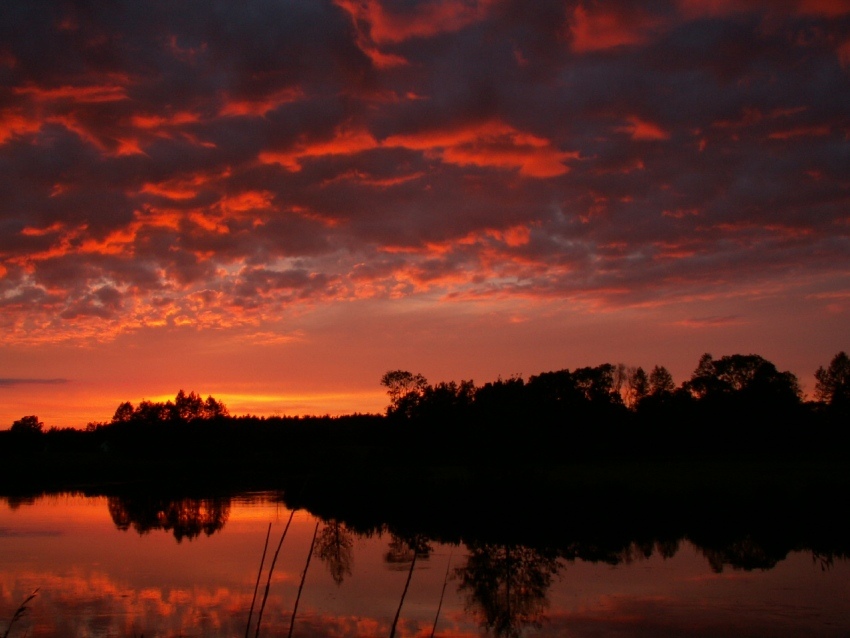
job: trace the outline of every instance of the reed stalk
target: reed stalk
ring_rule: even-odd
[[[271,581],[273,573],[280,550],[294,516],[295,510],[292,510],[273,557],[270,567],[263,597],[260,609],[258,613],[258,620],[255,634],[255,638],[259,638],[262,618],[268,595]]]
[[[270,521],[268,528],[267,534],[256,581],[248,618],[245,634],[245,638],[249,638],[249,632],[255,603],[257,595],[265,558],[267,552],[272,524]]]
[[[430,636],[430,638],[434,638],[435,633],[442,606],[447,585],[453,552],[451,552],[448,561],[440,598],[434,622]]]
[[[34,599],[40,588],[36,588],[19,606],[10,620],[7,628],[2,637],[3,638],[8,638],[8,637],[13,625],[25,615],[28,609],[27,605]]]
[[[310,563],[314,548],[319,525],[319,521],[317,520],[306,562],[305,567],[302,573],[298,591],[290,621],[290,626],[288,634],[288,638],[291,638],[294,626],[295,618],[301,595]]]
[[[410,584],[418,553],[414,546],[414,554],[407,577],[405,585],[398,608],[395,615],[391,629],[390,638],[394,638],[395,636],[397,625],[402,607]]]

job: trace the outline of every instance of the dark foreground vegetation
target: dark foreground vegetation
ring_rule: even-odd
[[[477,511],[482,522],[497,503],[515,503],[518,510],[539,509],[554,501],[581,503],[587,493],[624,511],[641,501],[666,499],[665,508],[696,494],[704,503],[737,501],[745,515],[753,502],[779,505],[794,499],[814,511],[834,506],[850,485],[846,462],[850,409],[850,359],[842,352],[816,374],[815,400],[803,401],[796,378],[758,355],[703,356],[691,377],[677,387],[667,371],[658,365],[651,372],[612,365],[548,372],[525,379],[514,377],[476,386],[471,382],[429,384],[422,376],[404,371],[389,371],[381,380],[391,400],[386,415],[351,415],[340,417],[280,417],[232,416],[220,401],[182,392],[166,403],[121,404],[109,423],[90,423],[85,430],[45,428],[35,416],[24,417],[0,435],[0,494],[19,495],[70,489],[122,490],[137,487],[177,490],[230,490],[286,488],[290,498],[335,496],[364,508],[389,507],[400,515],[433,509]]]

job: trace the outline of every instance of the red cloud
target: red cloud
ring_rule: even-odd
[[[247,191],[237,195],[225,196],[220,202],[221,209],[226,213],[233,214],[237,214],[261,210],[269,210],[272,206],[272,201],[275,195],[270,191]]]
[[[304,91],[299,87],[287,87],[267,95],[252,99],[245,98],[241,99],[226,97],[218,114],[225,116],[257,116],[261,117],[283,105],[294,102],[304,97]]]
[[[291,171],[297,172],[301,170],[301,160],[306,158],[333,155],[349,155],[373,149],[378,147],[378,143],[372,135],[367,130],[360,128],[340,128],[335,131],[333,136],[329,139],[317,141],[305,141],[297,144],[294,148],[282,151],[265,151],[259,154],[260,162],[266,164],[279,164]]]
[[[850,0],[799,0],[798,11],[802,14],[832,17],[843,15],[850,13]]]
[[[0,111],[0,145],[14,137],[26,135],[38,132],[41,128],[42,122],[36,118],[25,115],[19,110],[7,110],[5,111]]]
[[[827,125],[817,125],[815,126],[802,126],[773,132],[768,135],[768,139],[779,140],[789,140],[795,138],[801,137],[824,136],[830,134],[831,128]]]
[[[163,197],[174,200],[184,200],[194,198],[197,194],[197,189],[176,184],[163,184],[145,183],[140,192]]]
[[[414,11],[401,14],[388,11],[379,0],[335,0],[336,4],[350,14],[356,25],[366,27],[371,41],[377,44],[397,43],[411,38],[422,37],[429,37],[442,33],[456,31],[486,17],[493,0],[479,0],[471,3],[465,0],[434,0],[417,4]]]
[[[15,88],[13,92],[18,95],[26,95],[39,102],[66,100],[79,103],[95,103],[119,101],[128,99],[125,86],[116,85],[100,85],[78,86],[69,85],[53,88],[44,88],[32,84]]]
[[[752,11],[775,11],[784,13],[791,12],[801,15],[810,15],[828,17],[834,17],[850,13],[850,0],[749,0],[745,2],[738,0],[678,0],[679,9],[688,17],[718,17],[738,13],[744,13]]]
[[[742,325],[746,323],[739,315],[728,315],[726,316],[713,316],[683,319],[672,323],[672,325],[689,328],[701,329],[710,328],[724,328],[731,325]]]
[[[356,44],[378,69],[387,69],[408,64],[403,56],[379,50],[379,45],[396,44],[412,38],[427,38],[443,33],[456,31],[485,17],[493,0],[478,0],[473,3],[463,0],[434,0],[417,5],[414,11],[403,13],[395,13],[386,9],[380,0],[335,0],[336,4],[349,14],[357,32]]]
[[[419,171],[414,173],[395,176],[381,177],[377,177],[360,170],[352,169],[327,180],[322,183],[323,186],[340,182],[348,182],[360,185],[381,188],[387,188],[404,184],[423,177],[426,173]]]
[[[645,121],[635,116],[631,116],[626,119],[630,123],[615,130],[628,133],[633,140],[650,141],[659,141],[669,139],[670,134],[658,125],[651,122]]]
[[[641,13],[626,13],[617,11],[617,7],[610,7],[594,4],[592,9],[588,10],[584,5],[580,4],[575,7],[572,15],[570,30],[572,37],[571,48],[578,53],[607,49],[620,46],[642,44],[648,41],[651,34],[661,23],[660,19]]]
[[[351,155],[378,148],[404,148],[432,154],[447,163],[462,166],[476,166],[519,170],[520,174],[530,177],[544,178],[565,174],[569,169],[563,162],[578,158],[577,152],[561,152],[547,139],[523,132],[499,121],[493,121],[447,129],[392,135],[379,143],[366,129],[338,129],[331,139],[320,141],[304,141],[287,150],[262,152],[259,156],[260,163],[279,164],[294,172],[299,171],[305,158],[333,155]]]
[[[203,187],[220,186],[220,183],[232,176],[232,172],[229,168],[216,173],[198,172],[156,182],[145,182],[138,192],[131,192],[127,195],[133,196],[142,193],[154,195],[174,200],[187,200],[196,197]]]
[[[132,126],[142,129],[157,129],[195,123],[200,122],[200,116],[192,112],[178,112],[167,116],[163,116],[158,114],[142,115],[133,115],[130,119]]]
[[[520,131],[498,120],[455,128],[389,136],[382,144],[387,147],[400,147],[433,153],[447,163],[463,166],[470,165],[499,168],[518,169],[521,175],[540,178],[562,175],[570,171],[563,161],[578,158],[578,153],[560,151],[547,139]]]

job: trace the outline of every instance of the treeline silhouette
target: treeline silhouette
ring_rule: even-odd
[[[845,416],[850,403],[850,360],[844,352],[839,352],[827,368],[816,371],[815,401],[804,401],[798,380],[791,372],[778,370],[774,364],[758,355],[731,355],[716,359],[704,353],[690,378],[677,387],[669,371],[664,366],[655,366],[648,375],[643,369],[611,364],[546,372],[532,376],[528,380],[515,376],[476,387],[472,381],[446,382],[430,385],[422,375],[400,370],[387,372],[381,380],[390,398],[387,416],[421,421],[456,420],[491,423],[521,419],[526,421],[564,423],[585,417],[596,417],[611,421],[628,419],[628,414],[653,419],[670,415],[677,417],[697,406],[700,413],[725,414],[738,420],[748,417],[784,415],[783,421],[813,414],[835,417]]]
[[[520,451],[529,442],[534,448],[544,442],[556,444],[550,451],[575,456],[622,451],[657,454],[684,453],[694,450],[747,452],[794,447],[816,435],[822,441],[837,441],[847,437],[847,419],[850,414],[850,358],[842,351],[833,358],[828,367],[817,369],[814,400],[805,401],[796,376],[758,355],[731,355],[716,359],[704,353],[691,377],[676,387],[668,369],[657,365],[647,374],[643,369],[611,364],[546,372],[524,379],[518,375],[477,386],[472,381],[429,383],[422,375],[400,370],[387,372],[381,380],[390,398],[387,418],[425,433],[474,431],[484,446],[498,447],[500,441],[511,451]]]
[[[758,355],[702,356],[690,378],[678,385],[663,365],[649,371],[612,364],[546,372],[524,379],[518,375],[477,386],[471,381],[430,383],[421,375],[402,370],[388,371],[380,380],[390,400],[385,414],[304,417],[232,416],[222,401],[181,390],[171,402],[120,403],[109,423],[89,423],[85,429],[49,428],[33,415],[16,420],[10,430],[0,432],[0,489],[9,490],[36,483],[51,485],[89,482],[194,481],[199,484],[248,485],[310,477],[314,481],[340,475],[371,476],[374,481],[434,475],[434,468],[451,468],[465,481],[472,475],[515,478],[523,473],[540,479],[542,468],[567,463],[677,460],[691,458],[817,455],[821,458],[844,457],[850,411],[850,357],[839,351],[827,366],[818,369],[813,400],[804,400],[797,377]]]

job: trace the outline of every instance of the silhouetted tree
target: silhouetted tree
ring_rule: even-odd
[[[693,428],[694,421],[695,395],[687,388],[676,388],[671,373],[663,366],[655,365],[649,374],[647,395],[640,399],[635,409],[641,423],[644,436],[640,443],[645,453],[666,455],[685,449],[693,448],[693,436],[701,436],[698,428]],[[704,358],[703,364],[709,360]]]
[[[204,402],[202,398],[193,391],[187,395],[181,388],[178,392],[175,398],[172,410],[172,418],[179,421],[188,422],[204,416]]]
[[[520,416],[527,412],[527,398],[526,385],[522,377],[516,375],[505,379],[499,378],[493,382],[489,382],[477,388],[475,392],[474,405],[476,421],[491,426],[498,424],[503,426],[507,424],[512,426]]]
[[[577,386],[569,369],[557,370],[559,371],[544,372],[530,377],[527,384],[530,400],[536,404],[563,405],[573,404],[577,401],[584,398],[583,393]]]
[[[576,386],[589,402],[601,404],[622,404],[623,402],[616,383],[617,379],[617,367],[607,363],[594,367],[586,367],[573,370],[572,377]]]
[[[209,396],[204,401],[198,394],[193,391],[187,394],[181,389],[177,394],[174,401],[163,402],[142,401],[135,409],[132,403],[128,402],[121,403],[116,410],[111,420],[111,424],[132,423],[141,423],[150,424],[170,422],[175,423],[187,423],[197,420],[205,420],[229,416],[228,410],[224,404]]]
[[[710,427],[711,438],[704,438],[700,444],[705,451],[711,448],[719,452],[725,449],[733,449],[743,452],[762,452],[791,444],[794,428],[798,428],[803,414],[802,395],[796,377],[791,373],[778,371],[774,364],[757,355],[743,355],[737,354],[714,359],[709,355],[703,356],[691,379],[682,386],[696,403],[690,413],[682,415],[693,427],[686,435],[695,444],[693,434]]]
[[[619,363],[613,366],[612,377],[613,375],[613,390],[622,397],[622,393],[623,387],[627,385],[629,377],[629,371],[626,365],[622,363]]]
[[[672,376],[665,367],[656,365],[651,372],[649,376],[649,394],[654,396],[657,395],[672,394],[675,390],[675,384]]]
[[[699,364],[687,386],[690,391],[698,398],[745,393],[750,400],[757,399],[790,402],[799,402],[801,393],[796,376],[789,372],[779,372],[774,364],[757,355],[729,355],[715,361],[710,354],[705,354],[700,360]]]
[[[173,413],[173,404],[169,401],[165,403],[144,400],[139,403],[134,412],[132,420],[148,424],[160,423],[168,421]]]
[[[123,402],[117,408],[112,418],[112,423],[125,423],[129,422],[133,419],[135,412],[133,404],[129,402]]]
[[[845,352],[841,351],[833,357],[828,368],[819,367],[815,374],[816,379],[815,392],[815,399],[831,406],[846,409],[850,406],[850,358]]]
[[[229,412],[225,404],[217,400],[211,396],[208,396],[205,401],[202,412],[203,419],[212,419],[221,418],[229,416]]]
[[[645,372],[641,367],[627,369],[627,381],[626,402],[627,406],[631,408],[636,406],[641,400],[649,394],[650,388],[649,380]]]
[[[701,356],[696,368],[692,374],[691,379],[683,385],[695,398],[702,398],[713,393],[717,392],[720,387],[718,381],[713,356],[709,353],[705,353]]]
[[[447,382],[441,382],[433,386],[427,385],[417,398],[414,411],[415,416],[437,422],[444,422],[455,419],[463,418],[471,406],[474,398],[475,388],[472,381],[462,381],[459,386],[455,381]]]
[[[17,434],[30,435],[39,435],[43,433],[44,427],[44,423],[39,420],[37,416],[33,415],[25,416],[13,422],[10,431]]]
[[[408,371],[401,370],[387,371],[381,378],[381,385],[385,386],[391,402],[387,410],[388,415],[396,414],[409,416],[428,384],[426,378],[420,374],[414,374]]]

